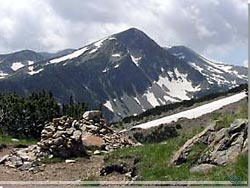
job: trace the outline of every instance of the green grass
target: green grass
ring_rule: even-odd
[[[163,144],[149,144],[132,148],[127,148],[114,151],[106,157],[106,163],[121,162],[125,159],[126,160],[133,155],[142,159],[135,165],[138,169],[139,175],[137,180],[152,181],[158,180],[163,181],[178,181],[182,180],[193,181],[229,181],[228,176],[236,175],[241,176],[243,181],[247,180],[248,160],[247,153],[239,157],[236,163],[221,167],[217,167],[210,171],[205,173],[190,173],[189,170],[192,163],[192,159],[196,158],[198,153],[204,150],[205,148],[203,144],[199,144],[194,148],[193,153],[191,152],[187,162],[182,165],[177,166],[170,164],[170,162],[174,154],[187,140],[201,131],[200,129],[198,130],[193,130],[185,133],[175,138],[171,138]]]
[[[220,130],[220,129],[225,127],[229,127],[230,125],[235,119],[240,118],[248,118],[248,109],[247,102],[248,101],[244,102],[236,112],[224,114],[224,115],[220,113],[217,112],[213,113],[213,119],[217,121],[216,124],[215,128],[216,130]]]
[[[65,159],[54,157],[52,158],[44,158],[40,161],[44,164],[49,164],[60,163],[65,161]]]
[[[0,144],[13,145],[23,144],[24,145],[29,145],[36,144],[37,142],[37,140],[31,139],[17,139],[20,141],[12,141],[12,137],[4,135],[0,135]]]

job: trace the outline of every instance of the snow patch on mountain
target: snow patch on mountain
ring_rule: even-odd
[[[112,105],[110,101],[106,101],[104,104],[104,106],[108,108],[110,111],[114,112],[113,107],[112,109]]]
[[[11,65],[11,69],[14,71],[16,71],[21,68],[25,66],[22,62],[15,62]]]
[[[100,47],[104,44],[102,43],[108,38],[103,38],[105,39],[102,39],[98,41],[95,43],[94,42],[94,46],[97,48],[92,49],[89,53],[91,54],[97,52],[99,48],[102,48]]]
[[[148,90],[147,91],[147,92],[142,95],[145,96],[147,100],[153,107],[160,106],[160,105],[157,100],[157,99],[152,91]]]
[[[136,66],[139,66],[139,62],[141,59],[141,57],[135,57],[132,55],[131,54],[131,58],[133,62],[133,64],[134,62]]]
[[[34,70],[34,66],[29,66],[28,69],[29,70],[28,74],[31,75],[37,74],[42,71],[43,71],[43,68],[39,69],[35,71]]]
[[[166,76],[166,77],[161,76],[160,74],[159,79],[156,83],[164,90],[164,86],[165,87],[170,91],[167,92],[170,96],[178,98],[182,100],[187,100],[191,98],[188,95],[189,92],[193,92],[200,91],[200,90],[199,86],[194,87],[192,84],[192,82],[187,79],[187,74],[183,74],[179,72],[177,68],[175,68],[173,74],[173,72],[168,72],[169,76],[173,79],[172,80],[168,80],[170,79]],[[174,74],[175,72],[177,79],[174,79]]]
[[[6,73],[2,71],[0,71],[0,79],[2,79],[6,77],[7,75],[8,77],[8,73]]]
[[[121,55],[119,54],[112,54],[112,57],[121,57]]]
[[[159,125],[178,121],[178,119],[182,118],[186,118],[191,119],[199,117],[205,114],[207,114],[217,110],[225,106],[239,101],[246,97],[246,93],[245,92],[241,92],[232,96],[217,100],[207,104],[188,110],[180,112],[179,113],[168,116],[155,120],[145,123],[140,124],[133,127],[131,128],[138,128],[147,129],[153,127],[159,126]]]
[[[82,48],[73,52],[73,53],[67,55],[51,60],[50,59],[50,64],[61,63],[59,62],[65,61],[67,60],[76,58],[81,55],[89,49],[87,47],[83,47],[85,48]]]

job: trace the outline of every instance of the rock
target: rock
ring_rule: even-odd
[[[13,138],[10,140],[14,142],[19,142],[19,139]]]
[[[19,167],[23,165],[22,159],[19,157],[15,155],[14,156],[10,156],[10,160],[9,160],[11,163],[10,162],[9,166],[14,167]]]
[[[95,122],[99,121],[101,118],[101,112],[98,110],[93,110],[91,111],[87,111],[83,114],[82,118],[83,116],[83,119],[88,120],[93,120]]]
[[[101,137],[90,134],[87,134],[82,137],[82,142],[85,146],[89,147],[93,147],[100,148],[104,145],[105,142],[104,141]]]
[[[31,169],[32,167],[32,163],[30,162],[24,162],[22,166],[19,167],[19,169],[23,171],[27,171]]]
[[[46,133],[49,132],[55,132],[55,127],[49,124],[47,125],[49,126],[45,126],[42,132],[43,134],[43,131],[46,131]]]
[[[95,155],[98,155],[102,153],[98,150],[96,150],[92,153]]]
[[[16,148],[11,151],[10,155],[0,159],[1,163],[7,166],[11,166],[20,170],[29,171],[37,166],[39,161],[40,161],[44,158],[58,157],[68,159],[64,162],[71,163],[75,162],[69,158],[89,156],[86,149],[91,149],[93,154],[97,155],[104,151],[105,149],[109,151],[120,148],[137,145],[133,142],[124,135],[119,133],[117,133],[110,128],[104,125],[106,120],[100,119],[101,115],[100,111],[90,111],[84,114],[85,119],[79,120],[75,120],[71,117],[65,116],[58,118],[53,119],[52,122],[46,124],[41,134],[41,140],[35,145],[29,146],[25,148]]]
[[[82,132],[79,130],[75,130],[77,131],[74,131],[72,136],[70,137],[75,140],[80,140],[81,138]]]
[[[66,158],[65,163],[75,163],[77,161],[75,160],[67,159]]]
[[[246,151],[248,139],[247,136],[247,125],[248,119],[237,119],[229,127],[225,128],[221,128],[220,130],[216,130],[213,126],[207,128],[199,134],[188,140],[176,153],[172,159],[171,162],[177,165],[185,162],[189,154],[195,144],[202,143],[208,146],[201,152],[199,156],[197,160],[192,162],[195,163],[199,166],[193,168],[192,171],[196,171],[196,170],[209,168],[207,164],[220,165],[225,165],[229,163],[234,162],[240,154]]]
[[[75,129],[71,127],[72,128],[67,128],[65,132],[66,134],[71,135],[72,135]]]
[[[216,167],[216,165],[208,164],[200,164],[202,165],[195,166],[190,169],[190,173],[194,173],[207,172],[211,170],[215,167]]]
[[[57,137],[59,138],[55,138],[53,141],[56,146],[62,145],[64,141],[65,140],[61,137]]]
[[[9,155],[6,155],[0,158],[0,164],[4,163],[7,158],[8,160]]]
[[[67,132],[63,131],[59,130],[58,132],[57,130],[53,136],[53,138],[58,138],[62,136],[62,135],[66,133]]]
[[[216,124],[213,124],[207,127],[207,128],[197,135],[187,141],[175,154],[171,161],[171,163],[178,165],[186,161],[188,154],[192,147],[200,141],[202,140],[208,135],[214,130],[214,125]]]

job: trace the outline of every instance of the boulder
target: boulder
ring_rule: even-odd
[[[207,172],[211,170],[215,167],[216,167],[216,165],[208,164],[200,164],[200,165],[192,167],[190,170],[190,173],[194,173]]]
[[[83,116],[83,119],[88,120],[93,120],[95,122],[99,122],[101,118],[101,112],[98,110],[93,110],[91,111],[87,111],[83,114],[82,118]]]
[[[82,141],[82,142],[85,146],[90,147],[95,147],[100,149],[105,143],[103,139],[101,137],[90,134],[85,134],[84,136],[83,134]]]
[[[7,155],[6,155],[0,158],[0,164],[4,163],[5,161],[6,160],[7,160],[9,156]]]
[[[229,163],[234,162],[238,156],[242,153],[247,151],[247,145],[248,141],[247,134],[247,129],[248,119],[236,119],[230,126],[226,128],[222,128],[218,130],[214,128],[216,124],[212,124],[203,131],[197,135],[187,141],[175,154],[171,161],[174,164],[178,165],[184,163],[187,159],[190,152],[195,145],[201,143],[208,145],[200,154],[197,160],[192,162],[198,165],[190,169],[191,172],[205,171],[211,168],[215,165],[225,165]]]

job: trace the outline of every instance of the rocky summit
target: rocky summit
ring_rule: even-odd
[[[229,127],[225,128],[221,128],[217,122],[216,122],[209,126],[203,131],[197,135],[190,139],[177,151],[172,159],[171,163],[178,165],[185,163],[189,158],[190,154],[197,146],[202,145],[204,146],[198,157],[191,163],[195,164],[190,170],[190,172],[194,172],[207,171],[217,166],[225,165],[231,162],[234,162],[238,156],[242,153],[247,152],[248,136],[247,130],[248,120],[246,119],[236,119]]]
[[[5,156],[0,159],[0,163],[10,167],[20,168],[18,169],[23,170],[33,170],[38,164],[41,159],[46,158],[50,158],[57,157],[67,159],[74,157],[84,157],[88,156],[92,154],[99,154],[102,152],[106,152],[111,151],[115,149],[134,146],[138,144],[128,138],[124,133],[120,133],[116,132],[110,128],[105,125],[105,120],[101,118],[101,114],[100,111],[88,111],[83,114],[83,119],[79,120],[75,120],[71,117],[65,116],[58,118],[53,119],[50,123],[46,124],[41,134],[41,140],[35,145],[30,146],[26,148],[17,149],[13,149],[10,154]]]

